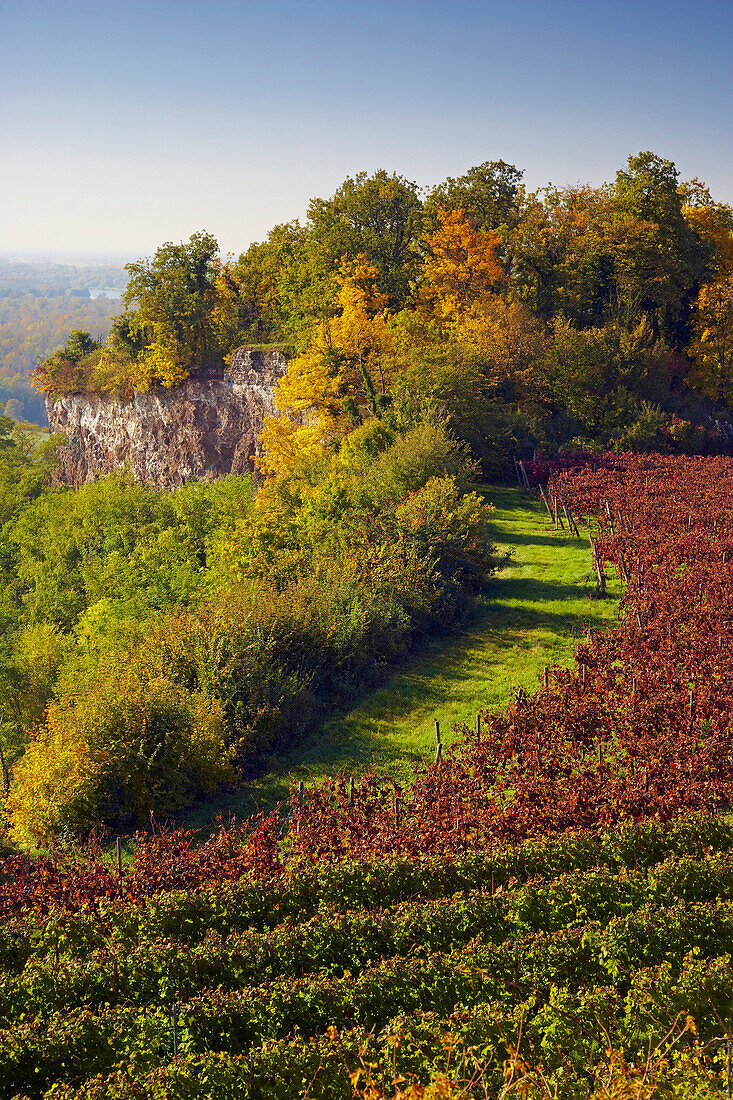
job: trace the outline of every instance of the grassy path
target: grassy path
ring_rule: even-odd
[[[274,757],[266,774],[222,808],[242,815],[286,796],[290,779],[309,781],[340,770],[356,772],[373,768],[406,777],[415,763],[430,757],[434,746],[434,720],[440,719],[444,744],[450,744],[453,722],[474,723],[478,709],[504,709],[521,685],[529,692],[536,690],[544,665],[572,664],[575,647],[588,624],[596,627],[616,620],[618,599],[594,600],[588,540],[572,538],[554,530],[542,506],[514,488],[486,487],[485,497],[494,504],[493,535],[501,551],[511,553],[510,562],[496,575],[489,592],[460,633],[438,637],[397,669],[386,670],[384,684],[362,696],[355,706],[328,719],[296,750]],[[612,582],[608,590],[617,597],[620,589]]]

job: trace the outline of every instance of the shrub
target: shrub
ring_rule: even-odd
[[[199,793],[209,793],[232,777],[224,753],[223,709],[218,699],[189,691],[162,675],[147,676],[137,664],[112,673],[108,670],[76,694],[67,694],[50,705],[45,724],[37,733],[15,769],[7,803],[11,818],[11,832],[20,843],[44,844],[63,832],[84,832],[99,824],[141,825],[153,811],[161,815],[179,808]]]

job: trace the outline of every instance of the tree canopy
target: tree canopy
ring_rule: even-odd
[[[526,190],[520,169],[500,159],[486,161],[423,192],[415,182],[382,169],[350,175],[331,196],[312,198],[304,220],[279,225],[235,259],[223,259],[211,234],[195,233],[188,242],[164,244],[153,256],[130,266],[124,313],[115,320],[106,343],[76,335],[39,365],[34,375],[39,390],[56,395],[73,389],[125,394],[155,385],[177,386],[196,370],[224,370],[228,354],[243,344],[274,344],[293,353],[293,363],[278,399],[284,422],[267,428],[270,442],[309,438],[315,448],[341,437],[367,417],[396,416],[415,402],[436,402],[465,427],[484,458],[509,446],[552,445],[589,438],[615,442],[647,405],[660,409],[659,424],[703,422],[705,400],[732,406],[724,340],[726,280],[733,271],[733,211],[696,178],[681,182],[675,164],[649,151],[637,153],[605,184]],[[571,401],[559,354],[542,352],[528,365],[526,348],[565,348],[590,389],[602,379],[616,394],[617,414],[592,417],[577,394]],[[507,370],[505,398],[484,386],[490,370],[478,364],[499,316],[507,318],[521,366]],[[460,387],[461,368],[468,391],[484,394],[470,419]],[[631,334],[643,332],[647,361],[641,370]],[[662,433],[659,446],[677,446]]]

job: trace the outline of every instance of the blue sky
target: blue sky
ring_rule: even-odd
[[[489,159],[504,159],[525,170],[528,186],[611,179],[628,155],[648,148],[675,161],[683,177],[701,176],[720,200],[733,202],[733,82],[730,59],[733,36],[733,0],[415,0],[210,0],[170,3],[159,0],[0,0],[0,253],[29,250],[147,254],[164,240],[182,240],[199,228],[215,233],[224,251],[240,251],[276,223],[303,216],[310,196],[331,194],[346,175],[385,167],[427,186]]]

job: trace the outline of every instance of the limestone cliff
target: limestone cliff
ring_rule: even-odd
[[[230,473],[242,473],[253,469],[252,457],[258,453],[258,438],[264,416],[273,412],[274,387],[287,368],[287,360],[280,352],[240,348],[233,354],[230,366],[222,374],[192,375],[182,386],[170,390],[159,386],[126,400],[106,395],[72,394],[47,403],[50,432],[66,434],[69,442],[59,449],[61,481],[77,487],[128,462],[137,479],[162,487],[175,487],[192,478],[212,479]]]

